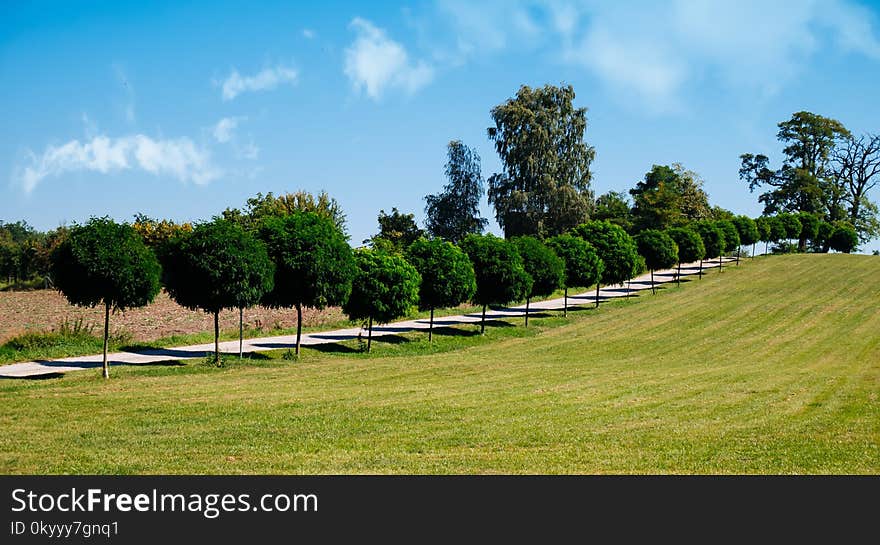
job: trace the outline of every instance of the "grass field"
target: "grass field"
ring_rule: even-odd
[[[114,378],[104,382],[97,371],[77,372],[56,380],[0,380],[0,473],[880,473],[880,257],[840,255],[792,255],[765,258],[627,302],[532,321],[538,327],[493,327],[481,338],[470,325],[439,336],[430,351],[422,334],[375,340],[373,355],[365,355],[347,344],[308,350],[298,363],[279,359],[279,353],[217,369],[202,364],[114,367]]]

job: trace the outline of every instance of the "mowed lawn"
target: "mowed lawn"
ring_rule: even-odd
[[[761,258],[691,282],[599,309],[572,312],[567,320],[537,318],[531,335],[511,335],[509,327],[491,327],[486,338],[469,337],[459,348],[425,355],[377,340],[374,355],[308,351],[299,363],[279,359],[214,368],[198,363],[181,366],[115,367],[111,381],[102,381],[97,371],[74,372],[62,378],[34,381],[0,380],[0,472],[5,473],[780,473],[880,473],[880,256],[795,255]]]

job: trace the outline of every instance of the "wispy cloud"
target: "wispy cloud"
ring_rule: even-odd
[[[212,134],[216,141],[220,143],[225,143],[230,141],[234,136],[235,131],[241,121],[245,121],[248,117],[224,117],[213,126]]]
[[[205,184],[221,175],[221,171],[212,163],[210,152],[186,137],[174,139],[154,139],[142,134],[136,134],[117,138],[101,135],[82,142],[75,139],[58,146],[49,145],[41,155],[29,154],[29,165],[19,170],[15,177],[25,192],[30,193],[46,178],[78,171],[90,171],[105,174],[124,170],[139,169],[155,175],[172,177],[184,182],[189,181],[199,184]]]
[[[232,100],[244,92],[254,92],[274,89],[280,85],[285,84],[294,85],[298,77],[297,71],[292,68],[279,65],[272,68],[267,68],[251,76],[243,76],[235,69],[220,83],[223,101],[228,101]]]
[[[212,136],[218,143],[231,145],[236,158],[252,160],[257,159],[259,155],[260,149],[255,143],[252,135],[248,135],[245,142],[236,134],[240,124],[249,118],[245,116],[238,116],[236,117],[225,117],[219,120],[210,130]]]
[[[405,48],[399,43],[389,38],[384,30],[361,18],[354,18],[349,26],[356,34],[355,41],[346,49],[344,71],[352,83],[356,91],[364,90],[368,96],[375,100],[379,99],[388,88],[396,88],[408,93],[413,93],[429,83],[433,77],[433,68],[423,61],[411,62]]]
[[[307,39],[312,39],[316,37],[316,33],[313,29],[304,28],[302,31],[302,36]]]

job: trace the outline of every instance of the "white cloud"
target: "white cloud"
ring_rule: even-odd
[[[222,90],[222,97],[224,101],[232,100],[241,93],[275,89],[282,84],[294,84],[297,80],[298,75],[297,70],[279,65],[273,68],[267,68],[251,76],[242,76],[235,68],[221,84]]]
[[[213,127],[212,132],[213,136],[217,142],[222,143],[229,142],[234,136],[234,134],[240,122],[246,120],[248,117],[224,117]]]
[[[41,156],[29,153],[30,165],[20,170],[17,177],[24,191],[29,194],[45,178],[77,171],[91,171],[104,174],[137,168],[155,175],[170,176],[181,181],[189,181],[199,184],[205,184],[218,177],[222,172],[212,164],[210,154],[206,149],[198,147],[189,138],[165,139],[153,139],[140,133],[117,138],[112,138],[102,135],[83,142],[75,139],[59,146],[48,146]]]
[[[302,30],[302,34],[304,38],[308,39],[312,39],[316,37],[316,33],[315,31],[311,29],[306,28]]]
[[[413,93],[430,82],[433,77],[433,68],[423,61],[412,63],[404,47],[387,36],[384,30],[377,27],[365,19],[355,18],[350,25],[357,35],[355,41],[346,49],[344,71],[357,91],[364,90],[369,97],[378,100],[387,88],[398,88],[407,93]]]

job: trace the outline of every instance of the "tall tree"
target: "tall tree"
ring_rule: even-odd
[[[481,334],[485,333],[485,316],[487,306],[491,304],[505,304],[525,298],[531,289],[532,279],[525,269],[521,258],[515,246],[509,242],[490,234],[486,235],[470,234],[463,240],[461,246],[471,260],[475,271],[477,288],[473,298],[474,303],[482,306]]]
[[[592,217],[595,220],[604,220],[622,227],[628,233],[632,232],[633,228],[633,222],[629,200],[625,193],[611,191],[599,196],[596,200],[595,208]]]
[[[213,221],[196,225],[191,232],[181,232],[169,240],[160,251],[163,267],[163,280],[170,297],[180,305],[193,310],[201,310],[214,316],[214,362],[219,366],[221,362],[219,348],[219,312],[225,309],[243,309],[257,304],[265,293],[272,289],[274,266],[268,255],[264,244],[238,224],[216,217]]]
[[[576,108],[573,104],[575,93],[573,87],[546,85],[542,88],[520,87],[515,97],[492,109],[491,114],[495,125],[487,130],[489,138],[494,142],[502,164],[502,172],[489,177],[488,197],[496,212],[496,219],[507,237],[522,235],[550,236],[558,234],[586,220],[592,203],[590,166],[595,156],[595,150],[583,140],[587,125],[586,108]]]
[[[368,330],[367,352],[371,351],[372,330],[374,321],[380,324],[389,322],[396,318],[406,315],[418,304],[419,288],[421,280],[419,272],[401,256],[389,254],[383,251],[367,249],[360,249],[355,252],[356,271],[352,284],[351,294],[343,307],[343,311],[353,320],[367,320]]]
[[[144,243],[142,239],[130,225],[116,223],[108,218],[92,218],[84,225],[76,225],[71,229],[67,238],[51,253],[51,268],[56,287],[61,291],[71,304],[92,307],[100,304],[104,305],[104,320],[102,376],[109,379],[108,347],[110,311],[144,306],[152,302],[159,291],[161,267],[154,253]]]
[[[880,134],[847,137],[834,151],[832,163],[832,173],[837,186],[842,194],[844,202],[849,206],[848,219],[857,231],[861,240],[866,242],[880,233],[880,223],[877,218],[877,207],[868,198],[868,194],[880,181]]]
[[[708,201],[708,197],[702,187],[704,183],[695,172],[687,170],[678,162],[671,166],[655,165],[630,192],[634,202],[632,213],[635,230],[652,229],[664,229],[669,227],[682,225],[686,222],[710,217],[712,213]]]
[[[455,307],[470,299],[476,291],[476,279],[473,267],[467,255],[458,247],[447,241],[440,239],[426,239],[422,238],[410,245],[406,253],[406,258],[418,271],[422,279],[419,290],[419,309],[430,311],[429,326],[429,342],[432,341],[434,314],[435,308]]]
[[[488,224],[488,220],[480,216],[479,204],[484,192],[484,184],[481,172],[480,156],[475,150],[466,146],[459,139],[448,143],[445,172],[449,181],[440,194],[426,196],[426,230],[433,236],[457,243],[470,233],[481,234]]]
[[[547,243],[564,262],[564,316],[567,316],[567,301],[569,288],[577,286],[588,287],[599,282],[604,269],[604,265],[596,250],[591,244],[579,237],[567,233],[547,239]],[[596,306],[598,306],[598,290],[597,292]]]
[[[401,254],[411,244],[424,235],[424,231],[417,226],[414,214],[403,214],[395,206],[389,215],[381,209],[378,217],[379,233],[364,242],[370,244],[376,249]]]
[[[290,215],[265,218],[259,233],[261,239],[266,243],[269,254],[275,265],[274,288],[263,296],[263,303],[270,307],[295,307],[297,314],[297,336],[295,354],[299,355],[300,350],[303,307],[322,309],[330,306],[343,304],[350,294],[355,268],[352,252],[343,234],[330,218],[311,212],[293,211]]]
[[[565,268],[565,263],[555,252],[551,247],[534,237],[524,236],[511,239],[523,261],[523,265],[526,271],[532,278],[532,284],[526,295],[525,326],[528,326],[531,297],[547,297],[554,293],[559,287],[563,285]]]
[[[829,163],[836,144],[851,135],[840,121],[802,110],[793,114],[791,118],[778,124],[777,139],[785,145],[783,152],[785,158],[782,166],[777,170],[770,169],[768,156],[759,154],[741,154],[740,178],[748,183],[751,191],[763,187],[768,189],[758,198],[764,205],[764,214],[772,214],[783,211],[796,212],[804,211],[818,213],[831,219],[836,219],[842,196],[835,188]]]

